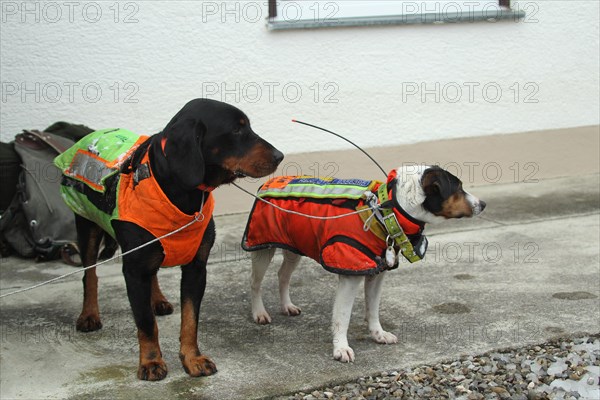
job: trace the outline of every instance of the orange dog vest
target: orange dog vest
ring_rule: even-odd
[[[182,212],[168,199],[156,181],[151,168],[147,149],[139,165],[132,171],[122,171],[124,164],[134,153],[138,147],[144,145],[148,138],[142,137],[124,129],[108,129],[91,133],[55,159],[55,163],[63,172],[63,179],[61,183],[61,192],[66,203],[77,214],[96,223],[113,237],[116,237],[111,222],[117,220],[135,223],[158,238],[178,229],[197,218],[197,222],[174,234],[160,240],[165,255],[161,266],[166,267],[187,264],[193,260],[200,246],[214,209],[214,199],[211,193],[207,194],[202,210],[195,215],[189,215]]]
[[[118,193],[119,220],[135,223],[147,230],[155,237],[161,237],[191,222],[197,216],[185,214],[172,204],[162,190],[153,175],[148,178],[140,180],[136,185],[134,178],[134,173],[121,174]],[[198,221],[181,231],[160,240],[165,256],[161,266],[165,267],[181,265],[185,265],[193,260],[199,248],[212,215],[214,207],[214,196],[209,192]],[[140,165],[150,165],[147,152]]]
[[[385,262],[386,241],[369,231],[365,231],[363,219],[357,214],[335,219],[321,220],[288,213],[271,205],[313,216],[329,217],[347,214],[364,205],[366,201],[347,194],[365,188],[376,193],[381,183],[376,181],[338,180],[342,182],[364,182],[360,187],[352,186],[348,191],[340,190],[340,185],[331,186],[306,183],[310,179],[321,181],[317,179],[302,177],[277,177],[265,183],[258,191],[268,189],[267,196],[261,197],[271,204],[256,199],[248,220],[241,247],[248,251],[252,251],[275,247],[286,249],[301,255],[309,257],[318,262],[328,271],[341,274],[358,275],[372,275],[391,268]],[[405,233],[410,236],[420,235],[423,227],[394,209],[397,218]],[[303,180],[303,190],[312,192],[308,195],[291,191],[279,193],[279,187]]]

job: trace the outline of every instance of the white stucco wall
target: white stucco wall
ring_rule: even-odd
[[[343,141],[289,122],[294,117],[335,130],[368,147],[438,139],[599,124],[599,2],[595,0],[519,2],[530,16],[522,21],[351,28],[268,32],[263,18],[256,18],[257,4],[266,17],[266,1],[226,3],[230,13],[225,13],[224,2],[179,1],[95,2],[3,2],[0,30],[1,140],[9,140],[23,128],[43,128],[58,119],[85,124],[94,128],[125,127],[139,133],[153,133],[161,129],[186,100],[206,96],[236,104],[248,114],[256,131],[286,152],[348,148]]]

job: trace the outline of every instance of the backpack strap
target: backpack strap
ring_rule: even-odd
[[[42,132],[38,130],[24,130],[24,134],[25,134],[40,140],[53,149],[59,154],[65,152],[74,143],[70,140],[66,141],[64,139],[60,140],[61,138],[54,135],[46,132]]]

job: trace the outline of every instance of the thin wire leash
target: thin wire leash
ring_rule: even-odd
[[[105,264],[132,253],[179,232],[197,222],[201,222],[205,219],[202,213],[202,209],[204,204],[204,198],[203,198],[201,211],[194,217],[194,219],[181,227],[160,237],[151,240],[137,247],[115,256],[109,259],[102,261],[90,266],[78,269],[74,271],[67,273],[44,282],[8,293],[0,295],[0,299],[35,289],[73,275],[96,267]]]
[[[175,230],[160,237],[156,238],[126,252],[90,266],[78,269],[35,285],[4,294],[0,295],[0,299],[28,291],[36,289],[40,287],[88,270],[110,262],[139,250],[147,246],[177,233],[185,229],[193,224],[204,220],[204,216],[202,212],[204,204],[204,196],[203,196],[200,210],[192,221]],[[331,220],[338,219],[381,208],[380,205],[371,203],[369,208],[367,208],[344,214],[333,216],[315,216],[283,208],[272,203],[258,196],[243,188],[234,182],[231,183],[240,190],[261,201],[281,211],[292,214],[308,218],[320,220]],[[385,175],[385,171],[369,154],[357,145],[344,137],[329,130],[311,124],[296,120],[291,121],[318,129],[334,135],[345,140],[356,147],[361,151],[375,163]],[[365,221],[363,229],[369,225],[375,213]]]
[[[49,284],[76,274],[99,266],[110,262],[139,250],[151,244],[166,238],[183,230],[195,223],[200,222],[204,220],[204,216],[200,211],[192,221],[177,229],[160,237],[154,239],[148,242],[126,252],[95,264],[91,266],[85,267],[54,278],[44,282],[8,293],[0,295],[0,299],[35,289],[45,285]],[[245,189],[235,183],[231,183],[236,187],[242,191],[271,206],[284,212],[301,216],[308,218],[320,220],[330,220],[343,218],[371,210],[372,209],[368,208],[335,216],[315,216],[283,208],[272,203],[264,199],[259,197]]]

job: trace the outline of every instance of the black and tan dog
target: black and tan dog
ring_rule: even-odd
[[[78,239],[84,267],[96,264],[100,241],[106,231],[115,237],[124,253],[187,224],[192,224],[182,231],[154,242],[143,249],[123,256],[123,270],[129,299],[137,327],[140,352],[138,378],[145,380],[162,380],[167,374],[167,367],[162,358],[155,315],[171,314],[174,308],[161,293],[156,275],[160,266],[182,265],[180,357],[185,371],[192,376],[207,376],[217,371],[214,361],[200,353],[197,341],[197,331],[200,305],[205,291],[207,258],[215,239],[215,229],[212,217],[213,198],[210,192],[215,188],[243,176],[262,177],[272,173],[283,158],[283,154],[257,135],[251,128],[248,117],[240,110],[225,103],[204,99],[196,99],[185,105],[166,126],[161,133],[145,138],[121,129],[98,131],[85,138],[55,161],[64,173],[61,188],[65,200],[75,212]],[[76,323],[77,330],[85,332],[99,330],[102,326],[100,319],[96,270],[88,269],[83,279],[84,289],[83,309]]]

